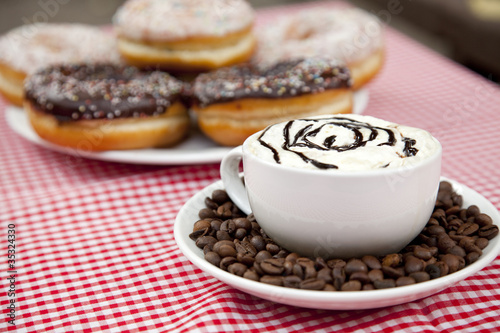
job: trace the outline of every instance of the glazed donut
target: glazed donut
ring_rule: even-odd
[[[163,72],[144,73],[133,67],[128,67],[98,64],[96,65],[64,65],[45,68],[28,77],[25,84],[25,107],[32,126],[40,137],[55,144],[84,151],[121,150],[174,145],[182,140],[190,129],[190,120],[187,110],[181,100],[181,94],[185,84]]]
[[[37,24],[21,26],[0,37],[0,92],[13,104],[21,106],[23,98],[23,82],[27,76],[46,66],[67,63],[120,63],[120,57],[116,47],[116,39],[110,34],[104,33],[102,29],[86,25],[76,24]]]
[[[272,124],[296,118],[325,114],[352,113],[352,103],[351,79],[349,69],[337,61],[316,58],[303,60],[292,60],[278,63],[265,69],[247,65],[237,65],[198,75],[192,85],[192,108],[200,128],[209,138],[224,146],[238,146],[250,135]]]
[[[119,8],[113,19],[118,36],[118,44],[119,50],[128,63],[135,66],[159,68],[180,72],[194,72],[214,69],[235,64],[249,60],[256,44],[253,32],[254,10],[243,0],[219,0],[215,1],[197,0],[128,0],[123,6]]]
[[[384,58],[383,35],[381,21],[375,16],[357,8],[324,8],[320,7],[301,11],[296,14],[287,15],[268,24],[257,27],[255,32],[258,40],[258,45],[252,61],[258,65],[268,66],[273,63],[296,58],[303,58],[319,56],[324,57],[329,57],[343,61],[350,69],[353,80],[353,89],[357,90],[373,78],[382,67]]]

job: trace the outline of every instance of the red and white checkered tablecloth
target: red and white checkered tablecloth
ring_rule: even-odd
[[[379,332],[500,332],[500,258],[475,275],[439,293],[423,299],[393,307],[359,311],[326,311],[287,306],[257,298],[234,289],[203,272],[190,263],[178,249],[173,236],[173,225],[177,212],[189,198],[206,186],[219,179],[218,164],[187,166],[144,166],[110,163],[77,158],[43,149],[21,138],[8,127],[2,113],[0,120],[0,217],[2,234],[7,235],[8,224],[16,225],[16,327],[7,324],[9,283],[5,258],[1,263],[0,303],[1,308],[0,331],[35,332],[113,332],[187,332],[342,331]],[[474,189],[500,209],[500,89],[483,78],[440,56],[389,28],[386,33],[387,59],[382,72],[369,86],[370,102],[364,113],[396,122],[424,128],[432,132],[443,144],[443,175],[456,180]],[[261,10],[258,18],[262,21],[309,6],[331,6],[323,2]],[[1,236],[2,248],[6,248],[7,236]],[[6,103],[0,99],[0,112],[5,111]]]

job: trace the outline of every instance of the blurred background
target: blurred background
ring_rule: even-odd
[[[493,81],[499,83],[500,73],[500,0],[344,0],[375,14],[387,24],[445,56],[466,66]],[[0,35],[19,25],[35,22],[76,22],[100,25],[109,24],[114,13],[125,0],[0,0]],[[309,0],[250,0],[249,2],[256,8],[304,2]]]

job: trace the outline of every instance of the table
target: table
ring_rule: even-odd
[[[16,327],[6,324],[9,303],[4,296],[9,287],[5,260],[2,264],[1,303],[3,317],[0,323],[0,331],[35,332],[94,332],[98,331],[133,332],[239,331],[250,332],[276,331],[449,332],[485,332],[500,331],[500,258],[475,275],[433,296],[393,307],[359,311],[326,311],[287,306],[251,296],[230,287],[203,272],[190,263],[177,247],[172,232],[176,214],[185,202],[201,189],[219,179],[218,164],[203,165],[149,166],[119,164],[77,158],[40,148],[19,137],[8,127],[2,113],[0,120],[0,219],[3,236],[13,224],[16,232]],[[370,101],[364,113],[400,123],[428,129],[444,145],[442,174],[474,189],[500,208],[500,89],[496,85],[388,28],[386,33],[387,49],[386,64],[379,76],[369,85]],[[259,21],[271,20],[274,16],[312,6],[330,6],[334,3],[319,2],[259,10]],[[0,112],[6,109],[6,102],[0,99]],[[7,237],[2,236],[3,248]]]

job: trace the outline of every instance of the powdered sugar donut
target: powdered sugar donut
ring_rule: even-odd
[[[180,71],[193,71],[213,69],[248,60],[253,52],[255,45],[255,41],[252,31],[254,19],[254,12],[248,3],[243,0],[219,0],[215,1],[197,0],[128,0],[117,12],[114,17],[114,25],[118,35],[118,44],[120,52],[129,63],[138,66],[151,66]]]
[[[93,26],[78,24],[50,24],[46,23],[21,26],[0,37],[0,90],[13,104],[22,105],[23,82],[26,77],[42,67],[58,64],[69,63],[99,63],[110,62],[117,63],[121,60],[117,50],[115,38],[101,29]]]
[[[252,62],[264,66],[281,61],[297,58],[305,58],[317,56],[334,58],[345,62],[350,68],[354,83],[353,89],[357,89],[369,81],[380,69],[383,63],[384,54],[383,43],[383,31],[381,23],[377,17],[357,8],[327,8],[319,7],[301,11],[295,14],[288,15],[264,25],[257,27],[256,32],[258,46]]]

